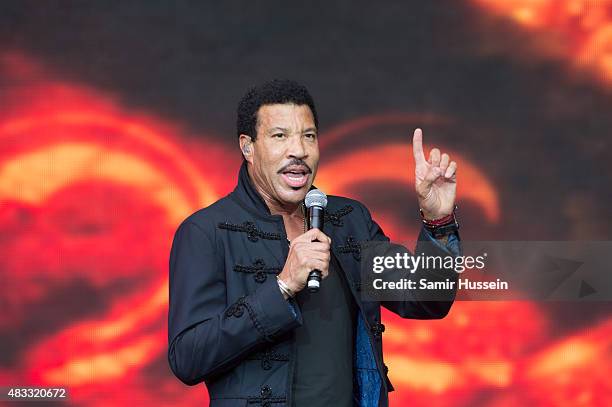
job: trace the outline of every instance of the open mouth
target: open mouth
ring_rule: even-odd
[[[282,171],[281,174],[282,177],[289,186],[293,188],[300,188],[307,184],[309,171],[306,167],[300,166],[298,167],[290,167]]]

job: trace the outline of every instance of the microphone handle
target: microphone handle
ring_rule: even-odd
[[[317,228],[321,230],[323,226],[324,220],[324,209],[319,206],[313,206],[309,208],[309,229]],[[309,274],[307,282],[307,286],[310,293],[314,293],[318,292],[320,287],[320,283],[322,279],[320,270],[314,269]]]

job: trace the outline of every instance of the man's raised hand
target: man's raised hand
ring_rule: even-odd
[[[413,142],[413,151],[415,163],[415,187],[418,199],[419,205],[427,219],[439,219],[452,213],[455,204],[456,190],[456,176],[457,164],[455,161],[451,161],[449,155],[445,153],[442,154],[438,148],[434,148],[430,151],[429,159],[426,159],[423,149],[423,137],[422,130],[418,128],[414,131]]]

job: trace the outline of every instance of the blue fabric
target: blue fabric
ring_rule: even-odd
[[[294,317],[297,318],[297,313],[295,307],[291,301],[287,301],[288,306]]]
[[[462,250],[461,246],[460,241],[457,234],[453,233],[448,236],[448,241],[446,245],[446,248],[451,251],[452,254],[456,256],[460,256],[462,254]]]
[[[374,407],[378,406],[382,382],[381,377],[378,371],[373,351],[362,314],[360,311],[357,321],[357,327],[355,353],[355,373],[358,385],[358,389],[359,393],[358,398],[360,407]]]
[[[450,233],[448,236],[446,245],[443,245],[440,241],[433,237],[433,234],[427,229],[423,227],[423,231],[426,237],[432,242],[440,249],[449,253],[455,256],[459,256],[462,252],[459,239],[457,233]]]

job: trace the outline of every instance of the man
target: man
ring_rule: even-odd
[[[317,114],[313,100],[305,87],[292,81],[276,80],[251,89],[239,103],[237,126],[240,149],[244,158],[235,191],[210,206],[194,213],[182,222],[175,234],[170,257],[169,363],[176,376],[187,385],[206,382],[212,406],[376,406],[388,404],[387,392],[393,390],[383,361],[381,337],[385,327],[380,322],[380,303],[360,299],[360,242],[389,240],[362,203],[346,198],[329,195],[324,230],[313,229],[308,231],[304,198],[313,185],[319,162]],[[454,216],[457,164],[435,148],[426,161],[422,147],[422,132],[418,129],[414,132],[413,147],[416,164],[416,189],[424,222],[416,252],[442,256],[459,254],[457,226]],[[449,311],[452,301],[407,301],[381,303],[404,318],[443,318]],[[319,292],[311,293],[305,288],[309,274],[314,269],[321,270],[323,279]],[[448,278],[457,278],[453,270],[438,270]]]

